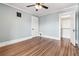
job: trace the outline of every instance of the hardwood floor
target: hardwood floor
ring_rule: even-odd
[[[79,49],[74,47],[70,42],[69,40],[63,40],[61,41],[47,38],[41,38],[40,40],[40,37],[36,37],[34,38],[33,38],[29,40],[24,41],[14,44],[3,47],[0,48],[0,55],[3,56],[78,56],[79,54]]]

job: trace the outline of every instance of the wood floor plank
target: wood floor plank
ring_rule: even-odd
[[[48,38],[38,37],[34,37],[34,38],[27,40],[21,42],[6,46],[2,47],[0,47],[0,56],[79,56],[79,48],[74,47],[70,42],[70,41],[65,39],[61,40],[50,39]]]

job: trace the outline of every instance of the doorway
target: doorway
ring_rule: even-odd
[[[39,35],[39,28],[38,30],[39,26],[38,28],[39,24],[38,21],[38,17],[34,16],[32,16],[32,28],[31,26],[32,30],[32,36],[34,37]]]
[[[69,39],[71,43],[75,46],[75,12],[73,11],[69,11],[71,12],[67,12],[60,14],[59,19],[60,17],[60,38],[63,39]]]

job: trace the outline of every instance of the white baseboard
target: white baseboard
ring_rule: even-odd
[[[29,36],[31,37],[27,37],[18,39],[11,40],[4,42],[0,43],[0,47],[6,46],[12,44],[20,42],[26,40],[30,39],[34,36]]]
[[[29,36],[31,37],[27,37],[18,39],[11,40],[4,42],[0,43],[0,47],[6,46],[9,45],[20,42],[26,40],[30,39],[34,37],[37,37],[35,36]],[[59,38],[58,37],[54,37],[43,35],[41,37],[49,38],[59,40]]]
[[[75,40],[75,43],[78,44],[78,42],[79,41]]]
[[[43,37],[53,39],[60,40],[59,37],[55,37],[44,35],[40,36]]]

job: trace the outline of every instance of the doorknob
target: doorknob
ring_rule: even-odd
[[[31,29],[34,30],[34,28]]]
[[[74,32],[75,32],[75,29],[71,30]]]

